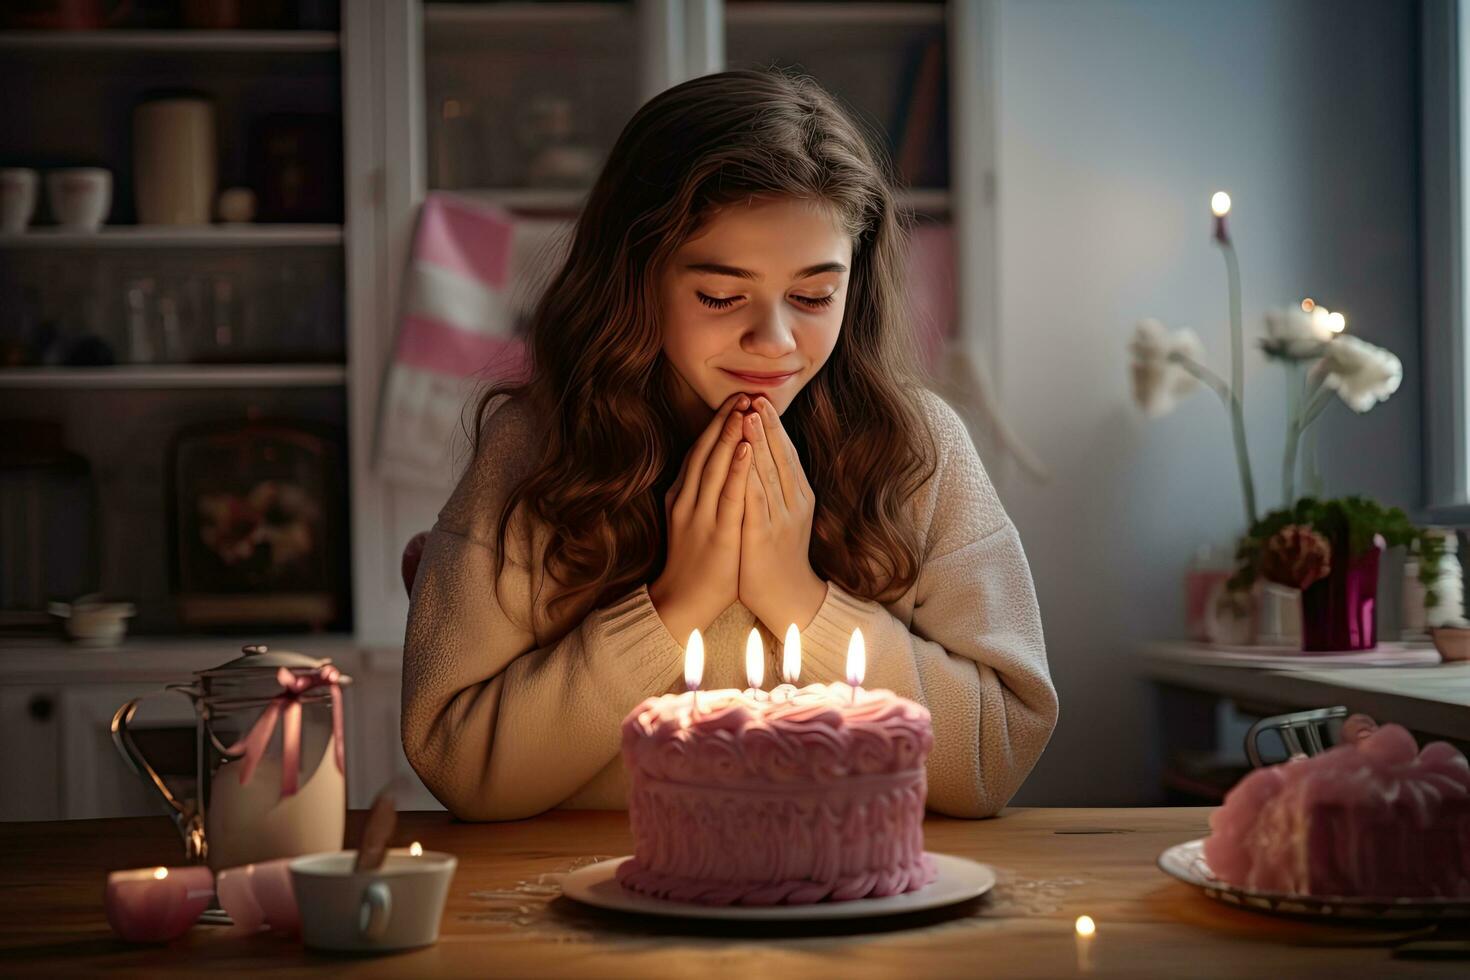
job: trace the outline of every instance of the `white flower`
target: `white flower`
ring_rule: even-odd
[[[1203,361],[1204,349],[1197,335],[1187,327],[1171,331],[1155,318],[1139,321],[1130,345],[1133,398],[1146,414],[1157,417],[1171,412],[1178,401],[1192,392],[1199,384],[1199,380],[1179,363],[1179,358],[1186,358],[1197,363]]]
[[[1322,355],[1324,342],[1332,335],[1329,328],[1324,335],[1322,317],[1314,315],[1320,307],[1311,312],[1303,310],[1299,304],[1269,311],[1265,315],[1267,337],[1261,341],[1261,347],[1268,356],[1289,360],[1310,360]]]
[[[1350,335],[1339,335],[1326,344],[1322,359],[1313,370],[1324,375],[1322,382],[1336,393],[1350,408],[1359,413],[1367,412],[1398,389],[1402,379],[1402,364],[1394,353]]]

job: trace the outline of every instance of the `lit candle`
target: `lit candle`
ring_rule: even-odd
[[[1211,208],[1215,218],[1214,238],[1225,244],[1229,239],[1226,218],[1231,208],[1232,203],[1229,194],[1224,191],[1217,191],[1211,196]]]
[[[768,700],[761,688],[764,677],[765,652],[758,631],[753,627],[749,632],[746,647],[746,669],[748,684],[746,696],[754,700]]]
[[[698,714],[698,692],[704,667],[704,652],[701,634],[696,627],[691,633],[685,652],[685,676],[686,688],[690,693],[692,705],[692,714]]]
[[[770,692],[774,701],[789,701],[796,690],[795,685],[800,675],[800,634],[796,625],[793,623],[788,626],[785,636],[781,671],[783,683]]]
[[[1087,915],[1081,915],[1075,921],[1075,939],[1077,958],[1077,968],[1079,973],[1089,973],[1092,967],[1091,958],[1091,948],[1096,932],[1096,926],[1093,919]]]
[[[855,703],[857,690],[859,690],[865,675],[866,660],[864,639],[860,628],[855,628],[851,636],[847,656],[847,677],[850,690],[850,703]]]
[[[114,931],[125,941],[144,943],[166,942],[182,935],[192,927],[214,896],[214,876],[207,866],[196,865],[172,868],[160,867],[109,872],[104,896],[106,916]]]
[[[423,853],[422,845],[419,842],[415,841],[410,844],[409,853],[411,857],[421,857]]]

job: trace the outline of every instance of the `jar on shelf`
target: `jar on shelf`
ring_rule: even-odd
[[[1441,550],[1437,572],[1430,584],[1421,581],[1422,560],[1418,554],[1409,554],[1404,562],[1402,610],[1402,635],[1404,639],[1426,639],[1430,628],[1470,625],[1465,619],[1463,573],[1458,554],[1458,538],[1453,528],[1428,528],[1428,532],[1440,543]]]

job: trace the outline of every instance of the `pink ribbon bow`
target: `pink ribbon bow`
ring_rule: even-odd
[[[306,692],[321,686],[329,686],[332,700],[334,756],[337,770],[344,773],[343,719],[340,684],[341,673],[334,665],[326,664],[314,670],[297,673],[284,666],[278,669],[277,680],[283,690],[270,701],[248,733],[225,751],[231,757],[244,755],[240,776],[241,786],[249,782],[271,739],[278,718],[282,718],[282,757],[281,794],[284,798],[297,792],[300,760],[301,705],[300,699]]]

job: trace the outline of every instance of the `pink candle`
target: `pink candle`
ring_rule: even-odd
[[[105,910],[110,925],[122,939],[132,942],[167,942],[188,931],[208,906],[214,894],[214,877],[208,866],[198,865],[171,868],[157,867],[110,872],[108,876],[105,893]]]

